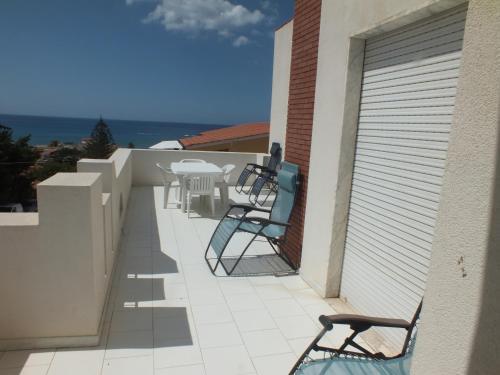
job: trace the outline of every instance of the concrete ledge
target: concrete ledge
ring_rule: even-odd
[[[0,213],[0,226],[37,226],[39,223],[39,218],[38,213]]]
[[[92,186],[100,177],[101,173],[58,173],[37,185],[38,187],[51,186],[62,186],[67,187],[76,186],[80,187],[85,186]]]

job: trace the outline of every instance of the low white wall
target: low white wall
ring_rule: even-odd
[[[290,21],[275,32],[274,54],[273,67],[272,95],[271,106],[269,148],[273,142],[280,142],[284,154],[286,139],[286,132],[288,109],[289,88],[290,78],[291,57],[293,29],[293,21]]]
[[[78,173],[60,173],[40,183],[37,188],[39,213],[0,214],[0,294],[0,350],[11,349],[85,345],[98,344],[106,298],[112,277],[113,267],[119,245],[121,229],[124,220],[132,182],[132,163],[130,150],[120,148],[107,160],[82,159],[78,164]]]
[[[121,236],[121,228],[124,220],[129,198],[132,181],[132,163],[131,150],[127,149],[117,149],[109,159],[81,159],[77,165],[78,172],[98,172],[102,174],[103,180],[103,192],[111,194],[111,209],[113,234],[112,239],[112,247],[113,251],[117,251]]]
[[[101,174],[96,173],[60,173],[37,185],[39,214],[0,214],[0,236],[2,240],[0,248],[0,301],[0,349],[10,349],[70,345],[91,345],[97,343],[108,281],[105,272],[104,222]]]
[[[249,153],[223,152],[196,151],[180,150],[156,150],[134,149],[131,150],[132,160],[132,172],[133,170],[132,183],[135,186],[147,186],[154,185],[158,186],[163,184],[156,162],[168,167],[173,162],[177,162],[183,159],[201,159],[215,164],[221,167],[227,164],[234,164],[235,168],[231,175],[230,184],[234,184],[247,163],[253,163],[262,164],[265,154]]]

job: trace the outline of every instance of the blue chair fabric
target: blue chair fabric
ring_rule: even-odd
[[[276,247],[281,242],[285,240],[287,229],[289,225],[288,221],[292,212],[298,187],[299,166],[283,161],[281,170],[277,173],[277,194],[271,210],[245,205],[233,205],[226,213],[215,230],[205,252],[205,259],[213,273],[220,263],[225,250],[232,237],[238,232],[246,232],[254,235],[253,239],[243,250],[232,270],[225,271],[230,274],[255,238],[260,237],[266,238],[273,249],[278,255],[282,255]],[[216,264],[213,268],[209,261],[215,258],[209,258],[209,252],[211,248],[216,256]],[[252,211],[265,212],[268,214],[268,218],[256,216],[250,216]],[[237,217],[235,214],[236,208],[244,211],[243,215]],[[284,259],[289,263],[288,259]]]
[[[388,360],[381,360],[362,358],[351,358],[335,357],[331,359],[325,359],[312,361],[303,365],[295,374],[300,375],[382,375],[409,375],[412,355],[408,354],[406,356]]]

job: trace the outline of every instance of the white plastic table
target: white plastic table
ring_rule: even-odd
[[[211,175],[217,176],[223,174],[223,170],[215,164],[211,163],[184,163],[177,162],[173,163],[172,162],[170,167],[173,173],[181,177],[180,179],[181,183],[180,189],[181,205],[181,209],[184,213],[185,207],[185,183],[186,179],[184,177],[188,176]]]

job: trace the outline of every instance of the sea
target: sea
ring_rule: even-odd
[[[0,124],[12,128],[15,139],[31,134],[30,144],[35,145],[46,145],[55,140],[65,143],[80,143],[82,139],[89,137],[99,118],[72,118],[0,114]],[[131,141],[136,148],[147,148],[163,140],[176,140],[183,137],[196,135],[204,131],[224,127],[228,125],[163,122],[124,120],[102,118],[108,126],[116,144],[126,148]]]

